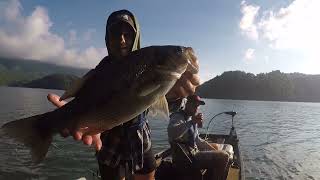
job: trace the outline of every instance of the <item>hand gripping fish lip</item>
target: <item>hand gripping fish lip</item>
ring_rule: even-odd
[[[197,59],[193,50],[191,47],[188,47],[184,49],[185,57],[187,60],[188,65],[186,71],[188,71],[192,73],[193,74],[197,74],[199,71],[199,67],[197,67],[192,63]]]
[[[193,65],[189,59],[188,60],[188,64],[187,71],[191,72],[193,74],[197,74],[198,72],[198,68]]]

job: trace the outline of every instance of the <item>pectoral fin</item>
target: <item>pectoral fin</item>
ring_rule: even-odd
[[[162,98],[161,98],[150,107],[149,110],[150,115],[155,116],[159,114],[160,115],[164,118],[167,119],[169,118],[169,112],[168,103],[164,95]]]
[[[143,89],[142,88],[138,94],[140,97],[146,96],[150,94],[159,88],[160,87],[159,83],[158,85],[153,85],[155,84],[145,87],[147,86],[144,86]]]

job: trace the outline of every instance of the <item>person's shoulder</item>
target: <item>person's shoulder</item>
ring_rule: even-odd
[[[111,62],[111,58],[109,56],[105,56],[100,62],[99,64],[102,63],[110,63]]]
[[[105,56],[99,63],[95,68],[96,69],[100,69],[98,68],[104,67],[112,62],[111,61],[110,59],[112,59],[108,56]]]

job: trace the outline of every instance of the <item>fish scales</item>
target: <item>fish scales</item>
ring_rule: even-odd
[[[31,148],[32,157],[34,162],[40,162],[45,156],[51,143],[53,135],[61,131],[62,129],[67,128],[72,132],[82,127],[88,127],[86,134],[94,134],[108,130],[132,119],[144,111],[149,108],[158,109],[163,112],[168,113],[168,109],[165,97],[166,93],[170,90],[183,73],[187,70],[193,73],[197,73],[199,69],[194,67],[190,61],[195,58],[192,48],[188,48],[180,46],[151,46],[133,52],[121,59],[116,59],[100,62],[98,66],[92,71],[91,71],[63,95],[64,99],[73,96],[75,98],[62,107],[50,112],[10,122],[2,126],[1,131],[20,142]]]

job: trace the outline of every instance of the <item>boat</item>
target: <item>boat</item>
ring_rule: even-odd
[[[206,140],[211,143],[219,143],[222,150],[230,151],[230,145],[232,146],[230,154],[232,154],[232,159],[229,161],[227,169],[223,180],[244,180],[245,178],[244,168],[239,141],[234,124],[234,117],[237,113],[233,111],[229,111],[223,112],[217,114],[211,118],[207,126],[206,133],[200,135],[201,138]],[[157,167],[155,174],[155,180],[172,180],[170,179],[179,180],[210,180],[215,179],[215,177],[209,176],[206,169],[196,169],[192,167],[192,162],[191,158],[187,156],[187,153],[183,151],[181,147],[182,153],[185,153],[187,159],[190,163],[190,167],[188,164],[186,167],[178,167],[173,163],[171,155],[171,147],[155,154],[155,156]],[[210,125],[214,118],[223,114],[230,115],[232,120],[232,124],[230,129],[229,134],[212,134],[208,133]],[[97,173],[93,173],[93,179],[102,179],[98,171]],[[133,179],[133,176],[129,173],[125,173],[130,175],[124,179]]]
[[[208,123],[207,130],[205,134],[200,134],[200,137],[206,140],[211,143],[216,143],[220,144],[221,149],[224,150],[230,151],[230,148],[226,149],[225,148],[232,146],[231,150],[232,158],[229,162],[227,169],[224,173],[225,174],[224,179],[229,180],[244,180],[245,178],[243,161],[242,159],[239,141],[233,121],[236,114],[236,112],[232,111],[222,112],[215,115]],[[187,160],[190,164],[184,167],[180,167],[176,166],[172,161],[171,152],[171,148],[169,148],[154,155],[157,163],[157,169],[155,175],[155,179],[158,180],[179,179],[184,180],[192,179],[192,180],[216,179],[206,173],[206,169],[196,169],[192,167],[192,160],[181,147],[181,153],[184,153]],[[209,134],[208,130],[211,123],[214,118],[222,114],[226,114],[231,116],[232,121],[232,125],[230,129],[229,134]]]

